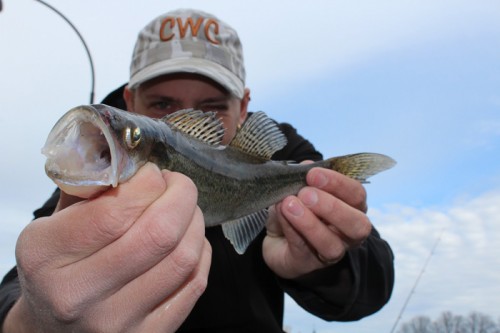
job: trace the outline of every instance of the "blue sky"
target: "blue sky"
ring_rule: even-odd
[[[248,4],[214,0],[210,1],[178,1],[175,7],[194,7],[214,13],[237,29],[243,42],[247,68],[247,84],[252,90],[252,109],[265,111],[277,120],[290,122],[327,157],[363,151],[385,153],[398,160],[395,168],[373,178],[367,187],[372,222],[392,246],[396,257],[396,285],[390,303],[374,316],[353,323],[328,323],[310,316],[288,299],[285,322],[291,332],[389,332],[435,241],[440,237],[438,246],[403,315],[402,321],[424,314],[435,318],[443,311],[465,314],[475,309],[499,318],[500,242],[500,2],[496,1],[316,1],[312,4],[299,1],[276,2],[258,1]],[[61,19],[33,0],[4,1],[4,9],[0,14],[0,115],[3,143],[0,179],[3,190],[0,202],[0,273],[7,271],[14,263],[15,238],[31,218],[31,212],[46,199],[54,187],[43,171],[44,160],[40,150],[52,125],[69,108],[88,102],[90,78],[86,56],[76,36]],[[128,65],[137,31],[157,15],[172,8],[163,1],[148,1],[147,7],[131,1],[51,0],[51,4],[66,14],[79,29],[89,45],[96,65],[96,102],[128,79]]]
[[[498,92],[500,85],[500,50],[498,45],[492,44],[493,34],[489,40],[466,38],[460,38],[405,48],[377,58],[344,75],[327,77],[298,89],[301,96],[316,96],[318,85],[326,96],[305,103],[310,111],[318,112],[322,119],[311,117],[305,125],[301,114],[287,115],[292,123],[304,124],[308,137],[326,152],[341,153],[363,150],[376,150],[392,154],[399,162],[399,166],[386,176],[398,181],[386,194],[392,196],[397,192],[398,203],[415,204],[441,203],[444,199],[452,200],[458,191],[479,192],[498,182],[499,109]],[[287,108],[292,106],[297,101],[289,101]],[[326,129],[318,128],[317,121]],[[377,201],[387,199],[378,196]]]

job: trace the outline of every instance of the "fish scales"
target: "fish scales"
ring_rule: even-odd
[[[306,185],[305,178],[306,172],[314,166],[310,165],[290,164],[285,162],[271,161],[264,162],[249,158],[232,147],[228,147],[223,150],[211,148],[202,143],[186,141],[176,137],[178,133],[170,130],[165,133],[165,141],[157,143],[154,151],[161,151],[162,155],[155,153],[150,155],[150,161],[156,164],[161,168],[182,173],[191,178],[198,188],[198,203],[204,214],[206,226],[212,226],[247,215],[276,203],[290,194],[297,193],[299,189]]]

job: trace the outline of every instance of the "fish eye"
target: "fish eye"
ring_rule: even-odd
[[[138,145],[141,139],[141,131],[139,127],[132,128],[128,127],[127,127],[124,132],[124,139],[126,144],[128,148],[133,149]]]

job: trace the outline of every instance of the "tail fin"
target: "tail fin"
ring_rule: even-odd
[[[368,183],[366,179],[378,173],[391,168],[396,164],[395,160],[385,155],[373,153],[357,153],[359,154],[354,154],[330,158],[326,161],[331,169],[363,183]]]

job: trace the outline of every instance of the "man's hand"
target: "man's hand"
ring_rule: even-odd
[[[263,256],[268,266],[279,276],[283,278],[295,278],[320,268],[335,264],[342,259],[348,249],[360,245],[369,235],[371,231],[371,224],[367,216],[366,193],[364,188],[359,182],[334,171],[321,168],[312,168],[307,175],[307,182],[309,186],[302,189],[297,196],[289,196],[280,203],[271,208],[267,226],[267,235],[264,240],[263,247]]]
[[[71,332],[174,332],[181,324],[205,289],[211,260],[211,248],[204,236],[205,227],[202,214],[197,205],[197,192],[193,182],[183,175],[166,171],[162,172],[153,164],[147,164],[129,181],[105,192],[96,198],[82,201],[61,210],[50,217],[34,220],[22,233],[17,244],[16,251],[22,294],[19,300],[10,311],[4,325],[4,332]]]

